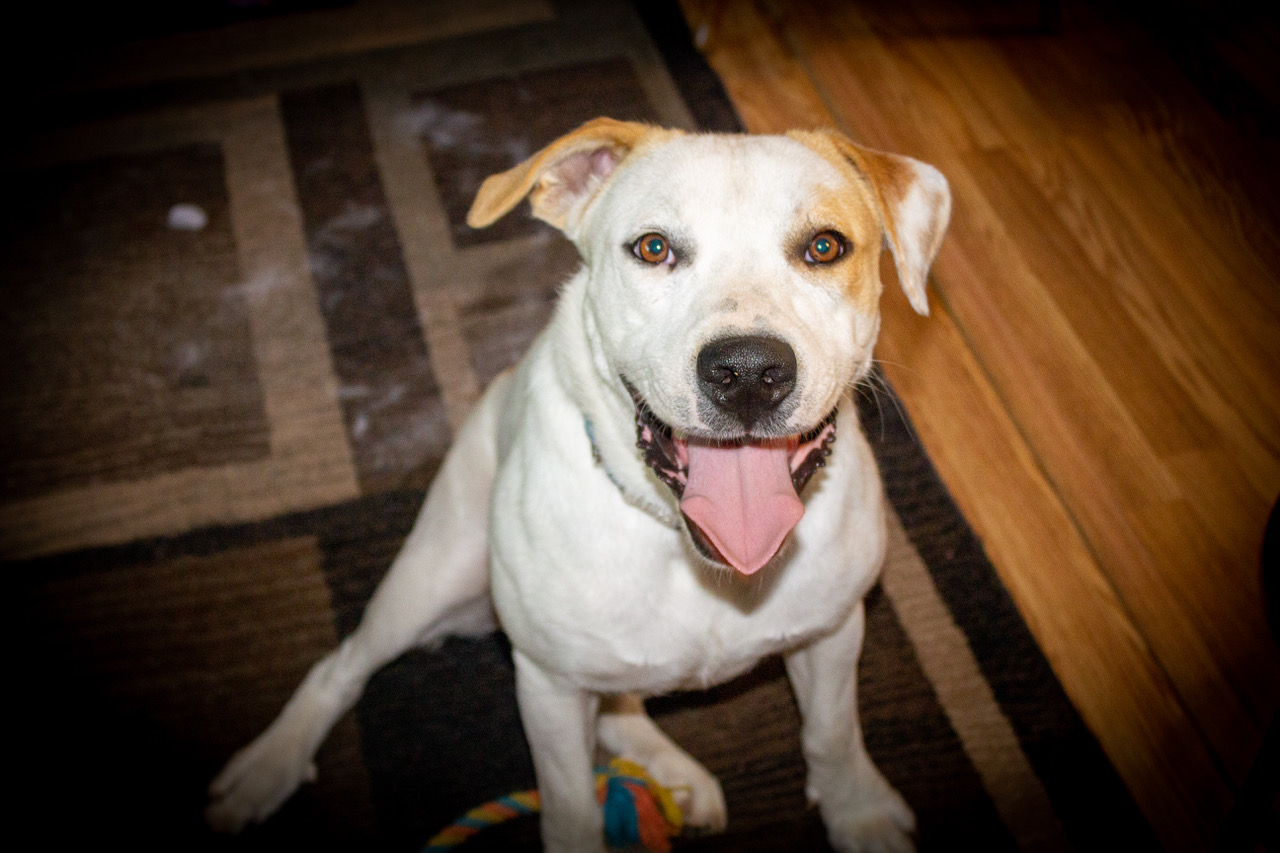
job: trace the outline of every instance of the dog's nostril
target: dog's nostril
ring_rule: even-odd
[[[734,416],[747,429],[766,414],[774,410],[793,390],[796,378],[796,360],[794,350],[783,340],[766,336],[735,336],[714,341],[703,348],[698,357],[696,369],[705,395],[717,408]]]

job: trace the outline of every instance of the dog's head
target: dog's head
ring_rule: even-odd
[[[487,226],[529,196],[534,215],[558,227],[576,244],[588,268],[585,323],[602,380],[623,387],[635,402],[640,452],[659,477],[678,495],[691,538],[704,556],[750,575],[770,560],[803,513],[800,492],[829,449],[838,401],[870,368],[879,319],[881,243],[891,247],[903,288],[916,311],[927,314],[926,276],[948,222],[951,201],[947,182],[935,168],[910,158],[864,149],[834,131],[793,132],[783,136],[692,134],[599,118],[564,136],[519,166],[485,181],[469,214],[470,225]]]

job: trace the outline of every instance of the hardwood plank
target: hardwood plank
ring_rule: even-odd
[[[1263,270],[1254,259],[1234,251],[1212,236],[1211,215],[1191,213],[1202,208],[1181,200],[1175,182],[1154,167],[1152,159],[1124,134],[1110,133],[1093,145],[1071,140],[1072,151],[1110,188],[1118,210],[1167,275],[1187,309],[1184,315],[1205,327],[1211,339],[1226,352],[1226,358],[1216,364],[1219,388],[1233,401],[1246,401],[1246,406],[1235,403],[1246,428],[1241,438],[1266,448],[1266,456],[1275,457],[1280,430],[1280,395],[1275,394],[1275,379],[1280,370],[1280,339],[1275,332],[1280,323],[1266,305],[1238,286],[1241,281],[1265,280],[1277,290],[1274,270]],[[1272,470],[1253,468],[1255,485],[1264,493],[1273,492],[1277,480]],[[1153,216],[1152,210],[1164,211],[1164,216]]]
[[[1273,381],[1280,363],[1280,337],[1274,333],[1280,318],[1280,295],[1275,267],[1257,255],[1238,230],[1226,226],[1243,214],[1216,216],[1202,183],[1186,183],[1177,166],[1152,146],[1151,115],[1192,108],[1180,104],[1132,108],[1123,129],[1096,131],[1120,111],[1113,106],[1082,121],[1075,106],[1099,91],[1095,81],[1071,95],[1058,92],[1070,67],[1094,68],[1094,75],[1106,76],[1112,68],[1066,55],[1029,73],[1024,66],[1064,51],[1052,41],[1015,51],[1008,40],[996,46],[974,40],[959,48],[955,42],[936,43],[936,53],[964,51],[964,60],[951,65],[985,91],[998,86],[1002,97],[990,100],[998,124],[1021,143],[1012,149],[1041,185],[1046,185],[1040,164],[1060,162],[1058,152],[1047,158],[1040,147],[1066,145],[1073,150],[1079,168],[1071,168],[1070,183],[1060,182],[1046,193],[1062,194],[1084,180],[1093,183],[1086,191],[1066,200],[1081,208],[1080,199],[1094,198],[1116,208],[1092,241],[1112,255],[1145,254],[1153,264],[1142,271],[1144,277],[1163,266],[1160,284],[1146,283],[1153,296],[1181,299],[1187,303],[1162,310],[1168,321],[1184,324],[1176,335],[1160,334],[1164,342],[1179,340],[1192,348],[1207,343],[1226,352],[1196,353],[1199,369],[1219,368],[1208,387],[1222,387],[1255,435],[1271,447],[1261,457],[1274,460],[1280,421]],[[1019,79],[1057,80],[1052,92],[1029,93]],[[1214,127],[1213,136],[1221,135],[1220,121],[1202,118],[1203,105],[1194,111],[1197,126]],[[1275,476],[1265,477],[1268,491],[1277,481]],[[1184,118],[1168,120],[1172,124],[1186,124]]]
[[[1271,116],[1275,114],[1275,103],[1258,102],[1258,98],[1212,48],[1209,31],[1247,31],[1260,8],[1229,4],[1207,4],[1201,11],[1174,5],[1157,25],[1134,16],[1134,8],[1116,8],[1117,4],[1082,0],[1072,14],[1077,35],[1071,57],[1061,45],[1050,45],[1046,55],[1062,51],[1062,61],[1098,80],[1097,90],[1112,95],[1103,115],[1109,129],[1114,124],[1148,140],[1150,154],[1199,191],[1201,202],[1208,206],[1225,245],[1235,244],[1243,251],[1256,254],[1272,269],[1280,262],[1280,181],[1273,166],[1280,149],[1274,134],[1261,129],[1249,132],[1243,115],[1251,110]],[[1275,75],[1274,52],[1257,55],[1269,59]],[[1244,282],[1265,297],[1267,288]],[[1089,62],[1081,62],[1082,51],[1090,47]]]
[[[1081,133],[1037,107],[997,50],[975,40],[936,42],[912,52],[926,62],[955,53],[959,58],[944,67],[983,91],[1000,85],[1002,97],[989,100],[995,121],[1017,144],[1004,147],[1052,204],[1054,210],[1108,283],[1122,285],[1124,307],[1151,340],[1174,376],[1193,395],[1205,399],[1200,407],[1216,423],[1221,415],[1230,419],[1221,425],[1227,434],[1247,437],[1251,470],[1261,471],[1255,483],[1266,493],[1280,474],[1274,471],[1280,425],[1275,408],[1278,400],[1258,392],[1270,387],[1280,361],[1280,336],[1275,335],[1276,319],[1267,307],[1237,293],[1239,287],[1205,287],[1206,282],[1271,279],[1276,275],[1254,268],[1229,271],[1198,233],[1176,242],[1164,237],[1174,219],[1186,232],[1185,204],[1168,197],[1168,175],[1139,185],[1114,164],[1110,141]],[[1251,318],[1254,335],[1243,341],[1238,328],[1243,318]],[[1205,268],[1205,255],[1213,256],[1214,268]],[[1194,235],[1193,249],[1183,248]],[[1273,282],[1269,292],[1280,295]]]
[[[1032,188],[1020,185],[1019,169],[1005,157],[985,155],[978,176],[1020,244],[1040,236],[1037,273],[1058,280],[1049,284],[1060,306],[1105,373],[1115,381],[1117,390],[1162,459],[1194,449],[1222,449],[1218,432],[1180,381],[1196,364],[1178,345],[1179,339],[1154,316],[1145,318],[1155,334],[1146,334],[1127,314],[1142,308],[1117,297],[1116,286],[1124,288],[1123,271],[1116,269],[1106,278],[1093,274],[1082,261],[1087,253],[1057,224],[1044,199]],[[1143,627],[1159,650],[1163,642],[1164,613],[1185,606],[1194,622],[1193,634],[1205,641],[1206,667],[1219,668],[1245,701],[1233,719],[1219,697],[1207,694],[1202,715],[1223,715],[1208,730],[1222,734],[1222,752],[1239,749],[1230,764],[1238,779],[1247,771],[1257,744],[1238,735],[1238,726],[1256,727],[1276,700],[1274,687],[1255,675],[1277,665],[1270,658],[1255,557],[1242,549],[1238,555],[1213,537],[1191,506],[1219,507],[1234,502],[1241,482],[1200,477],[1195,491],[1178,482],[1182,498],[1129,507],[1134,525],[1147,529],[1153,552],[1186,567],[1185,577],[1215,588],[1175,593],[1150,616],[1161,623]],[[1240,497],[1247,507],[1245,517],[1264,520],[1268,505],[1245,481]],[[1122,577],[1116,582],[1125,598],[1153,595],[1148,582],[1130,587]],[[1199,688],[1199,671],[1173,674],[1186,691]],[[1186,648],[1171,646],[1160,655],[1178,663],[1190,663]],[[1195,562],[1219,568],[1211,574],[1196,570]]]
[[[902,66],[906,55],[934,78],[948,81],[946,101],[964,103],[965,118],[971,120],[970,91],[1000,94],[982,98],[980,124],[995,126],[994,134],[1017,142],[1006,145],[1041,186],[1050,185],[1054,194],[1070,193],[1083,174],[1075,169],[1063,172],[1056,151],[1050,156],[1043,147],[1091,147],[1088,158],[1077,150],[1080,168],[1096,170],[1095,191],[1061,199],[1081,207],[1080,201],[1109,195],[1119,218],[1107,221],[1085,247],[1099,246],[1115,254],[1127,244],[1111,234],[1116,224],[1141,229],[1142,239],[1130,245],[1159,247],[1151,253],[1181,298],[1191,302],[1193,310],[1167,312],[1179,321],[1205,324],[1214,332],[1208,339],[1231,352],[1226,361],[1212,354],[1205,363],[1234,365],[1216,378],[1240,387],[1241,398],[1250,400],[1266,420],[1255,425],[1258,435],[1275,437],[1280,431],[1273,409],[1279,401],[1272,381],[1280,362],[1280,337],[1274,333],[1280,318],[1280,295],[1273,264],[1265,263],[1221,217],[1206,215],[1209,202],[1164,164],[1161,152],[1134,138],[1146,135],[1153,115],[1191,109],[1180,100],[1158,107],[1141,107],[1141,122],[1131,113],[1125,132],[1105,130],[1117,112],[1118,94],[1107,94],[1115,63],[1101,65],[1092,40],[1076,37],[1069,53],[1061,38],[987,39],[976,38],[903,40],[887,46]],[[1099,172],[1097,158],[1108,158],[1112,149],[1130,150],[1142,146],[1129,159],[1143,170],[1140,184],[1115,166]],[[1190,119],[1170,120],[1171,125],[1222,125],[1204,116],[1202,104]],[[1182,330],[1181,339],[1194,344],[1206,339],[1202,329]],[[1064,80],[1084,77],[1071,88]],[[922,88],[913,81],[912,88],[919,97]],[[1189,210],[1195,225],[1186,224]]]

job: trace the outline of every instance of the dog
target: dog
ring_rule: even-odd
[[[547,851],[603,851],[603,820],[592,775],[597,749],[637,761],[675,794],[689,826],[715,832],[726,825],[725,799],[718,781],[645,716],[642,697],[723,683],[781,652],[801,711],[807,796],[817,804],[837,851],[912,850],[914,814],[868,758],[857,717],[856,670],[864,635],[864,596],[878,578],[886,541],[882,484],[852,398],[869,371],[879,326],[880,252],[887,243],[911,306],[927,314],[926,277],[950,219],[950,190],[942,173],[922,162],[861,147],[833,130],[796,131],[776,136],[694,133],[602,118],[587,123],[482,185],[467,218],[472,227],[488,226],[528,198],[534,215],[562,231],[577,247],[583,264],[561,291],[552,319],[517,366],[495,379],[460,430],[401,552],[371,599],[359,628],[314,667],[267,730],[234,756],[210,786],[209,824],[230,832],[266,818],[303,782],[315,778],[314,753],[336,720],[354,704],[372,672],[413,646],[502,628],[512,643],[519,710],[531,749],[542,802],[541,833]]]

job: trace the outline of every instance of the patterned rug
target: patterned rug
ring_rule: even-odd
[[[410,44],[228,74],[64,98],[41,112],[51,123],[18,144],[7,165],[0,341],[2,373],[0,556],[17,589],[17,627],[11,639],[18,799],[10,812],[52,848],[109,842],[133,849],[414,849],[467,807],[534,783],[515,705],[510,650],[499,635],[407,654],[380,673],[319,754],[319,776],[267,823],[232,840],[211,835],[200,822],[206,783],[231,753],[268,723],[311,664],[351,629],[406,533],[459,421],[490,378],[521,355],[577,260],[567,241],[523,214],[474,232],[462,220],[478,182],[596,114],[721,131],[739,127],[721,88],[693,50],[674,3],[494,1],[496,25],[450,26]],[[890,389],[866,390],[863,424],[875,447],[894,511],[889,565],[871,600],[860,686],[867,742],[875,760],[918,812],[921,849],[1155,849],[1153,836],[1065,696],[970,530],[939,482]],[[796,710],[779,660],[769,660],[748,676],[718,689],[651,700],[660,724],[723,780],[731,816],[727,835],[679,839],[678,851],[828,850],[818,815],[805,804]],[[537,849],[536,818],[495,829],[468,845],[473,850]]]

